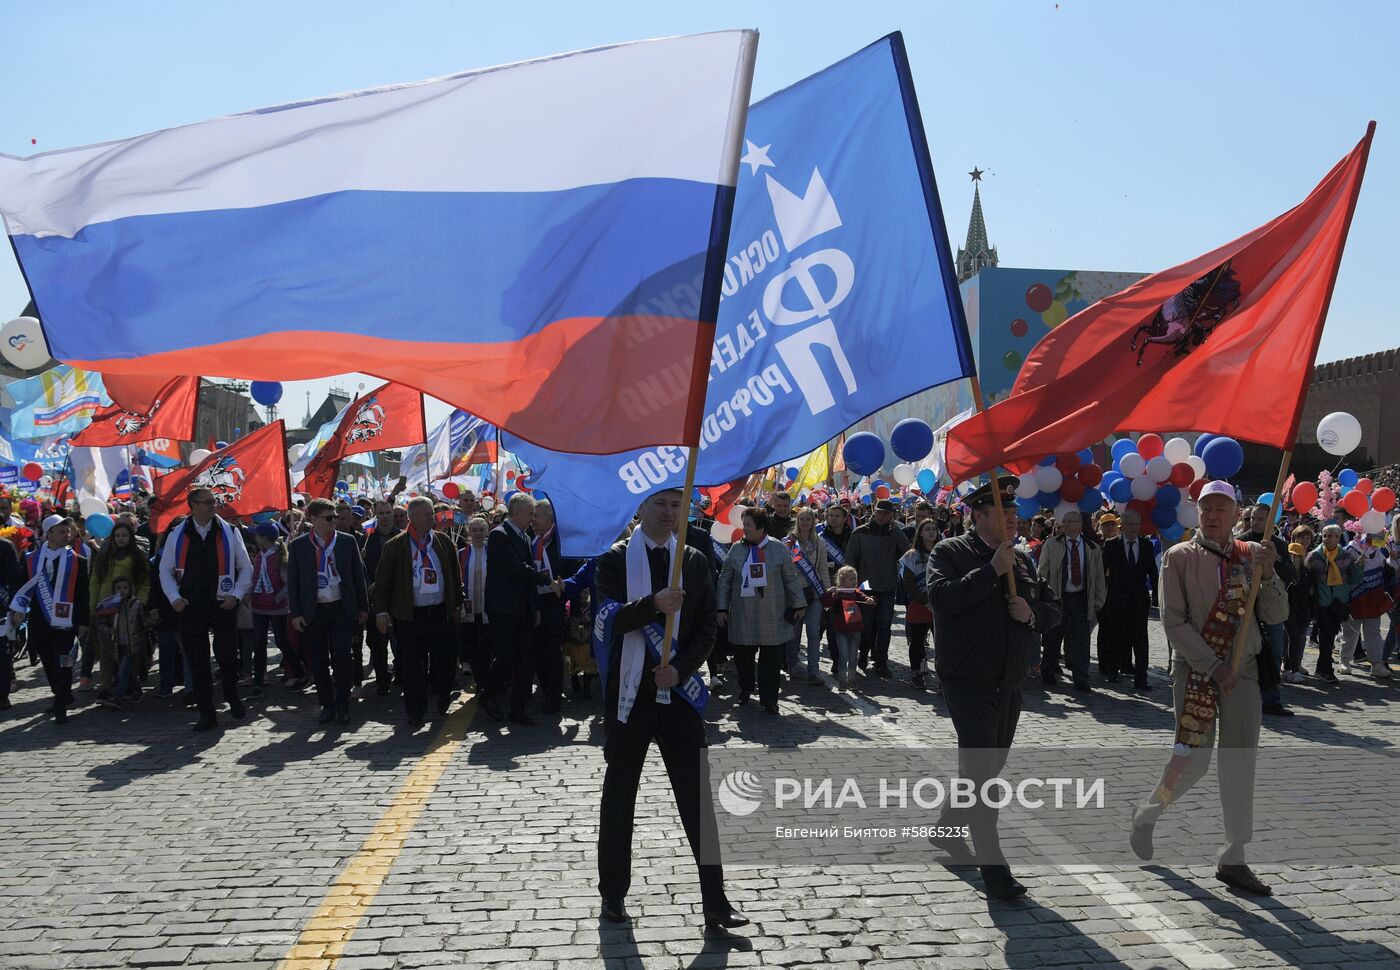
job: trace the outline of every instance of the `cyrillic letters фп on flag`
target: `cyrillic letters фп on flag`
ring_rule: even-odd
[[[695,438],[703,411],[703,382],[691,380],[694,360],[709,350],[757,36],[752,31],[729,31],[614,46],[257,111],[89,147],[0,159],[0,208],[55,358],[111,374],[207,374],[292,381],[363,370],[423,391],[548,446],[602,453]]]

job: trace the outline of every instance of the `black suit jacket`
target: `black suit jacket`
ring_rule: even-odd
[[[683,547],[682,580],[685,597],[680,616],[680,623],[672,649],[671,665],[676,668],[682,682],[698,670],[708,657],[714,645],[717,627],[715,617],[716,605],[713,575],[704,553],[688,546]],[[627,541],[620,541],[598,559],[596,584],[599,600],[613,600],[624,604],[615,614],[605,709],[615,716],[623,635],[653,623],[665,626],[665,616],[655,609],[653,594],[634,599],[628,596],[626,557]],[[654,665],[648,651],[637,697],[638,702],[655,695],[655,682],[651,674]],[[686,704],[678,696],[672,703]]]
[[[1103,557],[1107,595],[1103,612],[1145,611],[1157,597],[1158,573],[1153,546],[1148,539],[1138,536],[1135,563],[1130,565],[1122,537],[1103,542]]]
[[[508,523],[501,523],[487,537],[487,574],[485,586],[485,610],[488,615],[532,617],[538,609],[537,585],[540,576],[535,568],[528,540],[518,535]]]
[[[309,533],[293,540],[289,546],[288,577],[288,594],[291,618],[302,617],[309,623],[315,616],[320,605],[317,601],[317,573],[316,552]],[[360,612],[368,613],[370,609],[365,573],[358,546],[353,535],[337,531],[333,554],[341,582],[339,606],[354,623]]]

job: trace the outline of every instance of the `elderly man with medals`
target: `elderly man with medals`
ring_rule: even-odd
[[[1271,890],[1246,865],[1243,850],[1252,837],[1254,779],[1261,714],[1257,658],[1261,643],[1259,624],[1281,623],[1289,613],[1287,590],[1274,571],[1275,549],[1231,537],[1238,509],[1232,485],[1214,480],[1199,495],[1200,528],[1191,541],[1174,546],[1163,556],[1159,585],[1164,628],[1171,646],[1173,690],[1177,727],[1172,755],[1159,783],[1137,807],[1129,842],[1140,859],[1152,858],[1154,825],[1168,806],[1182,797],[1208,770],[1217,737],[1220,750],[1218,775],[1226,841],[1217,856],[1217,878],[1249,895],[1271,895]],[[1254,570],[1262,575],[1251,619],[1245,622]],[[1231,663],[1231,651],[1242,626],[1244,639],[1238,672]]]
[[[721,865],[701,863],[701,835],[717,831],[703,751],[707,744],[703,715],[708,689],[698,673],[713,644],[716,626],[712,571],[704,554],[691,547],[678,547],[675,534],[685,507],[681,490],[656,492],[641,504],[638,529],[598,559],[596,573],[598,600],[592,634],[599,671],[604,679],[605,749],[606,766],[600,811],[598,859],[602,919],[611,922],[628,921],[625,898],[630,886],[632,838],[636,798],[644,762],[653,739],[661,751],[684,831],[698,867],[706,928],[733,928],[750,922],[727,902]],[[661,662],[666,620],[675,615],[675,649],[667,663]],[[671,563],[678,552],[683,555],[680,588],[670,587]]]

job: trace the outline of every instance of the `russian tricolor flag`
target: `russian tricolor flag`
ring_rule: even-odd
[[[600,453],[696,440],[706,385],[690,379],[697,354],[708,363],[757,37],[751,31],[731,31],[621,45],[251,112],[108,143],[20,158],[0,155],[0,208],[56,359],[106,373],[217,374],[248,379],[298,380],[358,370],[415,387],[549,448]]]

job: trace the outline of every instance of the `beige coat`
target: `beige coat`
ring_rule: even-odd
[[[1163,626],[1175,657],[1183,659],[1200,674],[1209,675],[1222,662],[1200,635],[1220,588],[1219,558],[1198,544],[1199,536],[1190,541],[1174,545],[1163,557],[1160,581]],[[1265,624],[1283,623],[1289,615],[1288,594],[1282,582],[1275,574],[1262,580],[1255,606],[1255,615]],[[1257,681],[1257,655],[1261,644],[1258,623],[1246,623],[1244,654],[1239,673],[1243,678]],[[1248,543],[1252,550],[1259,548],[1259,543]]]
[[[1098,613],[1103,607],[1107,597],[1106,582],[1101,545],[1087,541],[1081,536],[1079,540],[1087,550],[1087,570],[1084,579],[1084,588],[1087,594],[1090,622],[1096,622]],[[1057,598],[1061,598],[1064,587],[1062,578],[1067,554],[1067,540],[1061,534],[1043,542],[1037,571]]]

